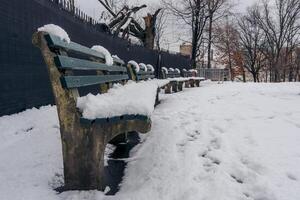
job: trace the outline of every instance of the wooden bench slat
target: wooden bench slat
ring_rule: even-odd
[[[100,124],[112,123],[116,123],[123,120],[141,120],[145,121],[149,120],[149,117],[144,115],[122,115],[124,116],[119,116],[108,118],[100,118],[93,120],[91,120],[83,118],[80,119],[80,122],[83,124],[89,125],[93,123]]]
[[[148,71],[144,72],[146,71],[139,71],[139,72],[135,74],[140,75],[150,75],[154,74],[154,72]]]
[[[65,56],[56,56],[54,59],[56,66],[60,68],[61,69],[83,70],[99,70],[113,72],[127,72],[127,71],[126,67],[114,66],[109,66],[105,64],[91,61],[74,58],[69,57]]]
[[[138,81],[142,80],[151,79],[155,78],[155,75],[151,74],[153,75],[149,74],[151,75],[138,75],[137,78]]]
[[[63,41],[58,37],[50,34],[46,34],[45,37],[49,47],[52,47],[61,48],[67,51],[71,51],[89,56],[93,56],[101,59],[105,59],[104,55],[96,51],[89,48],[73,42],[68,43],[64,41]],[[124,65],[125,63],[121,59],[113,58],[115,63],[120,63],[118,64]]]
[[[75,88],[93,85],[111,82],[116,82],[124,80],[128,80],[129,78],[128,74],[125,74],[121,75],[98,75],[80,76],[65,76],[61,78],[61,80],[63,87],[68,88]]]

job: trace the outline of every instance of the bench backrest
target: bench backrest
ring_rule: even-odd
[[[182,73],[183,77],[191,77],[195,76],[195,73],[191,71],[185,70],[183,70]]]
[[[49,48],[53,54],[54,62],[60,73],[61,86],[65,89],[72,89],[96,85],[100,85],[99,90],[100,93],[106,92],[109,87],[110,87],[110,83],[114,83],[118,82],[122,83],[126,82],[129,78],[128,72],[124,62],[120,59],[114,58],[114,63],[111,67],[105,64],[105,59],[104,55],[96,51],[89,48],[73,42],[68,43],[63,41],[56,36],[45,33],[43,34]]]
[[[139,71],[137,72],[134,65],[133,64],[129,62],[128,65],[128,66],[130,73],[130,79],[136,81],[141,81],[155,78],[155,73],[152,66],[151,68],[146,65],[143,67],[139,67]]]
[[[166,68],[165,68],[163,69],[162,70],[162,75],[164,79],[171,78],[176,78],[181,77],[180,71],[176,69],[177,70],[171,69],[167,69],[167,74],[166,72]]]

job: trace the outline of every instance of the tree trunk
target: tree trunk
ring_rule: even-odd
[[[148,14],[145,18],[144,16],[145,26],[145,33],[143,42],[145,47],[149,49],[154,49],[155,33],[155,23],[154,19],[152,15]]]
[[[257,82],[257,74],[255,72],[251,72],[251,73],[253,77],[253,81],[256,82]]]
[[[213,14],[210,14],[209,21],[208,37],[208,49],[207,60],[208,58],[207,68],[211,68],[211,52],[212,36],[212,28],[213,18]]]
[[[194,31],[192,38],[192,48],[191,63],[193,68],[196,68],[196,64],[197,50],[197,36],[195,32]]]
[[[244,69],[242,74],[243,78],[243,81],[245,84],[246,80],[246,76],[245,71]]]

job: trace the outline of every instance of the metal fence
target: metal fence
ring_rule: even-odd
[[[190,65],[189,59],[179,55],[173,55],[166,52],[161,52],[160,58],[157,51],[149,50],[137,45],[132,45],[129,42],[100,31],[94,23],[90,23],[89,17],[78,10],[74,13],[69,11],[69,6],[57,1],[45,0],[10,0],[8,1],[1,1],[0,8],[0,25],[1,29],[0,34],[0,115],[15,113],[31,107],[36,107],[48,104],[54,104],[49,80],[44,62],[40,52],[37,48],[32,45],[31,40],[32,35],[37,29],[45,24],[53,23],[63,27],[68,33],[71,39],[76,42],[84,45],[90,47],[96,44],[100,44],[109,50],[113,55],[117,55],[126,62],[132,59],[138,62],[143,62],[151,64],[155,67],[160,66],[186,68]],[[158,66],[158,60],[160,61]]]
[[[199,69],[198,69],[200,78],[201,77],[204,77],[205,79],[209,79],[213,81],[225,81],[230,80],[230,75],[229,70],[225,69],[207,69],[201,68]]]

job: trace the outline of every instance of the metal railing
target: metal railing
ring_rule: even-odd
[[[55,4],[61,9],[66,11],[73,15],[75,17],[81,20],[86,23],[88,23],[92,25],[95,25],[99,23],[99,21],[86,14],[86,13],[79,8],[75,6],[72,6],[69,0],[48,0],[51,2]]]
[[[214,69],[216,68],[209,69],[201,68],[199,69],[198,69],[200,78],[201,77],[204,77],[205,79],[209,79],[213,81],[225,81],[230,80],[230,74],[228,69]]]

